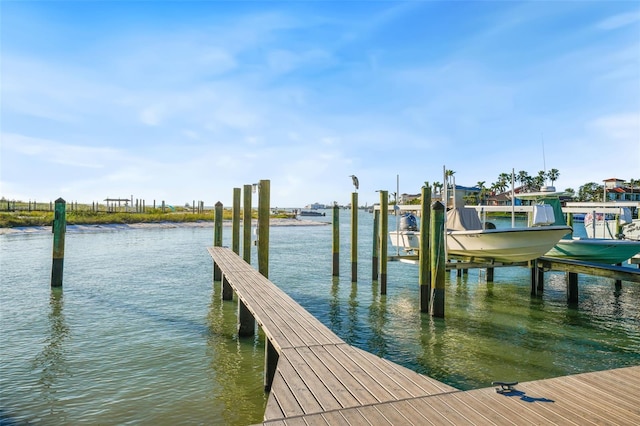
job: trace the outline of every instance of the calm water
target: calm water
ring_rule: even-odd
[[[262,388],[263,336],[239,340],[235,333],[236,303],[220,303],[219,285],[211,285],[212,265],[206,249],[213,241],[212,227],[67,233],[63,291],[50,290],[52,233],[0,236],[0,369],[0,424],[169,424],[184,423],[244,425],[261,421],[266,398]],[[640,364],[640,285],[625,282],[618,292],[611,280],[580,276],[580,300],[578,308],[566,307],[564,275],[547,273],[545,294],[537,299],[529,296],[529,271],[522,268],[496,269],[494,283],[486,283],[484,274],[476,269],[459,278],[452,272],[447,283],[445,320],[433,319],[418,312],[417,266],[394,262],[388,265],[388,294],[380,297],[378,283],[371,283],[371,214],[360,212],[359,283],[350,283],[349,211],[341,215],[341,278],[331,279],[331,227],[271,227],[270,279],[349,343],[462,389],[490,386],[491,380],[531,380]],[[225,228],[225,244],[229,244],[230,228]]]

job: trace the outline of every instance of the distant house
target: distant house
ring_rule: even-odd
[[[615,178],[604,179],[604,190],[607,201],[640,201],[640,182],[636,184],[637,187],[626,184],[624,180]]]
[[[477,187],[467,187],[460,185],[455,184],[455,206],[461,206],[469,204],[478,204],[480,197],[481,189]],[[473,203],[468,202],[471,199],[477,202]],[[453,197],[453,194],[448,194],[449,198]]]
[[[320,209],[325,209],[326,207],[326,205],[315,202],[316,203],[309,204],[304,207],[306,209],[313,209],[311,210]]]
[[[413,201],[416,200],[420,200],[421,198],[421,194],[410,194],[404,193],[400,195],[400,199],[398,200],[398,204],[402,205],[409,204]]]

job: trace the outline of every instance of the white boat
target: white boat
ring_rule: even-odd
[[[589,212],[585,214],[584,221],[585,228],[587,235],[591,238],[620,239],[624,239],[640,241],[640,220],[636,219],[632,219],[631,210],[627,207],[620,207],[620,214],[613,215],[599,212],[594,208],[593,212]]]
[[[557,226],[542,224],[538,226],[498,229],[485,229],[475,210],[463,208],[454,208],[447,212],[446,231],[447,255],[451,257],[463,258],[469,260],[484,260],[507,263],[522,262],[538,258],[546,253],[565,235],[572,231],[571,227],[565,225]],[[418,250],[420,241],[419,232],[414,224],[397,231],[390,232],[391,243],[406,250]]]
[[[570,259],[596,263],[611,264],[618,264],[626,261],[640,252],[640,241],[602,238],[570,238],[566,237],[561,239],[545,256]],[[564,194],[560,192],[555,192],[555,188],[547,186],[547,190],[534,193],[522,193],[515,195],[521,199],[528,199],[540,204],[550,205],[553,209],[555,218],[555,225],[561,225],[566,224],[560,203],[559,197]]]

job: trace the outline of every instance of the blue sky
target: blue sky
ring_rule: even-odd
[[[62,197],[68,201],[91,202],[110,197],[137,198],[180,205],[195,200],[231,204],[233,188],[268,178],[271,182],[271,206],[300,207],[313,202],[347,204],[353,189],[349,175],[360,177],[359,204],[378,202],[377,189],[396,190],[396,175],[400,176],[400,193],[418,193],[424,182],[442,181],[442,167],[455,171],[456,183],[470,187],[483,180],[488,187],[500,174],[523,170],[532,175],[551,167],[559,170],[558,190],[615,177],[627,180],[640,178],[640,3],[632,1],[470,1],[291,1],[160,1],[5,1],[0,2],[1,52],[1,150],[0,195],[10,199],[47,201]]]

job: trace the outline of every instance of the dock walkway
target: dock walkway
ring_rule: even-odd
[[[591,373],[519,384],[511,392],[500,394],[493,388],[462,391],[347,344],[275,285],[228,248],[210,246],[209,251],[225,282],[233,288],[239,301],[249,310],[267,338],[267,358],[270,346],[277,354],[277,369],[269,382],[270,392],[264,416],[265,425],[324,424],[416,424],[640,424],[640,366],[595,373]]]

